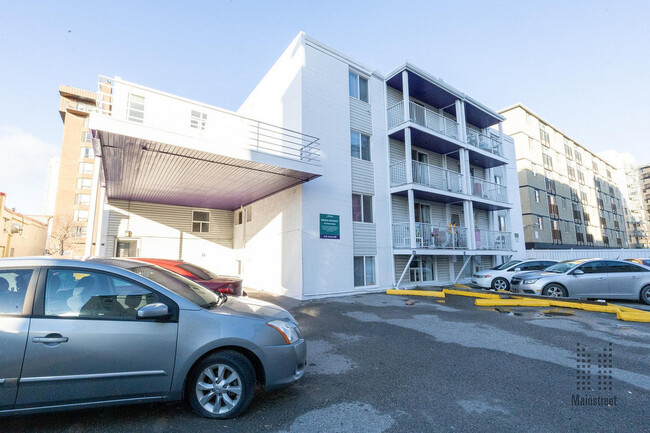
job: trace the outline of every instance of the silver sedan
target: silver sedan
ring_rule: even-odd
[[[650,305],[650,267],[645,266],[625,261],[596,259],[586,259],[560,262],[542,271],[518,273],[514,275],[511,281],[511,288],[512,292],[534,294],[555,297],[594,298],[601,299],[622,299],[639,300]]]
[[[84,408],[107,405],[187,399],[198,414],[212,418],[232,418],[242,413],[253,399],[256,383],[264,384],[267,390],[291,383],[302,377],[306,358],[306,346],[295,319],[285,310],[272,304],[251,299],[216,294],[193,282],[154,265],[129,260],[105,259],[82,261],[46,258],[0,259],[0,415]]]

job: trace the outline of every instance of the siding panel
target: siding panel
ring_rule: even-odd
[[[450,272],[449,267],[449,257],[445,256],[437,256],[437,282],[447,282],[451,280]]]
[[[376,235],[376,228],[375,224],[353,222],[353,248],[355,256],[362,255],[369,255],[373,256],[377,254]]]
[[[387,86],[387,101],[388,107],[391,107],[396,104],[402,101],[403,101],[403,93],[398,90],[389,86]]]
[[[393,223],[402,223],[409,222],[408,199],[405,197],[394,195],[390,198],[392,198],[392,205]]]
[[[403,142],[393,139],[389,139],[390,153],[390,164],[392,164],[406,160],[405,153],[405,145]]]
[[[352,192],[359,193],[374,194],[374,170],[372,162],[367,161],[356,158],[351,158],[352,176]]]
[[[409,256],[399,255],[394,257],[395,263],[395,282],[398,282],[401,275],[405,268],[409,258]],[[409,272],[407,271],[402,282],[402,284],[410,282]]]
[[[372,135],[372,122],[371,117],[370,104],[355,98],[350,97],[350,123],[351,129],[364,133],[368,135]]]

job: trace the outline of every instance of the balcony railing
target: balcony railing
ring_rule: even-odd
[[[552,233],[552,239],[554,244],[562,244],[562,235],[560,230],[554,230],[553,228]]]
[[[461,227],[450,225],[441,225],[426,223],[415,223],[415,228],[416,248],[433,249],[468,249],[467,228]],[[411,244],[409,223],[395,223],[393,226],[393,244],[394,248],[411,248]]]
[[[459,126],[457,122],[451,119],[447,118],[436,112],[413,102],[409,102],[410,117],[410,121],[431,130],[454,139],[459,139]],[[387,112],[388,122],[388,128],[390,129],[404,123],[404,105],[402,100],[396,104],[388,108]]]
[[[127,86],[129,92],[139,93],[143,99],[142,108],[143,117],[140,122],[143,126],[210,141],[216,143],[290,159],[320,166],[321,154],[319,139],[303,133],[245,117],[233,112],[143,87],[138,85],[100,76],[98,86],[97,112],[118,120],[129,121],[128,110],[119,110],[114,107],[125,102],[119,98],[126,99]],[[185,117],[177,113],[186,113]]]
[[[510,232],[475,229],[476,246],[477,250],[512,250],[512,241]]]
[[[502,147],[499,138],[492,135],[487,135],[473,130],[467,129],[467,143],[482,150],[485,150],[499,156],[503,156],[502,151]]]
[[[559,210],[557,204],[555,204],[549,203],[548,206],[549,210],[549,214],[550,218],[555,219],[559,219]]]
[[[472,190],[472,195],[475,196],[505,203],[507,202],[507,186],[502,185],[474,177],[471,178]]]

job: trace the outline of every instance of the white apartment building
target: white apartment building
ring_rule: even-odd
[[[90,218],[86,254],[171,258],[194,262],[220,273],[242,275],[245,286],[303,299],[401,287],[449,284],[512,256],[523,257],[525,253],[513,141],[500,130],[503,117],[448,84],[408,63],[385,76],[300,33],[235,113],[114,78],[100,77],[97,108],[89,122],[98,169],[94,180],[101,185],[90,201],[101,210]]]
[[[586,248],[627,248],[624,194],[621,189],[624,182],[615,180],[617,168],[575,141],[563,132],[522,104],[516,104],[499,111],[507,119],[503,124],[504,131],[514,138],[526,247],[528,249]]]

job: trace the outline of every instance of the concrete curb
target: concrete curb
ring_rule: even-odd
[[[413,290],[389,289],[386,292],[386,294],[391,295],[402,295],[419,296],[428,297],[445,298],[445,293],[441,291],[435,291]]]

